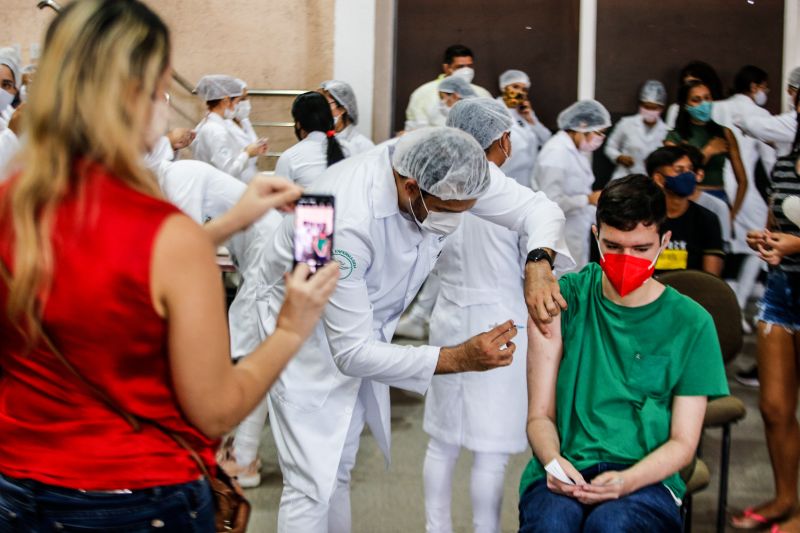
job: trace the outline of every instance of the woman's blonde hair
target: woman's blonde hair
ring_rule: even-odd
[[[7,309],[10,320],[32,343],[39,333],[36,319],[48,294],[53,274],[52,226],[57,205],[67,192],[80,193],[87,162],[99,162],[113,175],[135,189],[156,196],[160,195],[155,179],[142,163],[142,140],[148,127],[156,88],[169,66],[170,45],[168,29],[156,14],[138,0],[76,0],[65,8],[48,28],[35,83],[32,87],[25,114],[27,141],[20,159],[21,171],[12,181],[2,209],[12,216],[13,274]]]

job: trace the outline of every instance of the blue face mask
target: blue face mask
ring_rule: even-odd
[[[692,118],[698,121],[703,122],[707,122],[711,119],[712,111],[712,101],[703,101],[703,102],[695,106],[686,105],[685,108]]]
[[[696,175],[693,171],[687,171],[675,176],[671,176],[663,175],[665,179],[665,188],[680,197],[687,197],[694,193],[697,184]]]

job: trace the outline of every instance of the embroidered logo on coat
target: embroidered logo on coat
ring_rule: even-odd
[[[345,251],[340,249],[334,249],[332,256],[339,264],[340,276],[340,280],[348,279],[357,266],[356,262],[352,255]]]

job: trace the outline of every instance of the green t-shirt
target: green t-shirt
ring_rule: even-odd
[[[704,179],[700,185],[710,187],[724,187],[724,168],[727,156],[726,154],[718,154],[709,159],[705,166],[705,170]],[[678,144],[688,144],[702,150],[711,139],[711,135],[706,127],[694,124],[691,124],[691,134],[688,139],[684,138],[675,130],[670,131],[665,140]]]
[[[634,464],[669,440],[673,396],[723,396],[729,394],[720,348],[713,319],[700,305],[669,287],[654,302],[635,308],[621,306],[604,297],[602,290],[602,270],[598,264],[591,263],[579,272],[562,276],[559,287],[569,307],[561,314],[562,326],[563,352],[558,374],[556,393],[556,425],[561,441],[561,454],[579,470],[604,462]],[[523,473],[520,486],[521,495],[533,483],[545,475],[543,467],[534,455]],[[685,485],[677,473],[662,481],[678,499],[685,494]]]

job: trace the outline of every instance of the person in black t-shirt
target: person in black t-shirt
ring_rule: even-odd
[[[667,146],[656,150],[646,160],[647,173],[665,190],[668,219],[664,227],[673,233],[669,245],[661,254],[656,265],[656,272],[687,269],[702,270],[718,276],[722,273],[724,254],[720,222],[715,214],[707,209],[689,200],[701,178],[695,173],[691,158],[684,148],[677,146]]]

